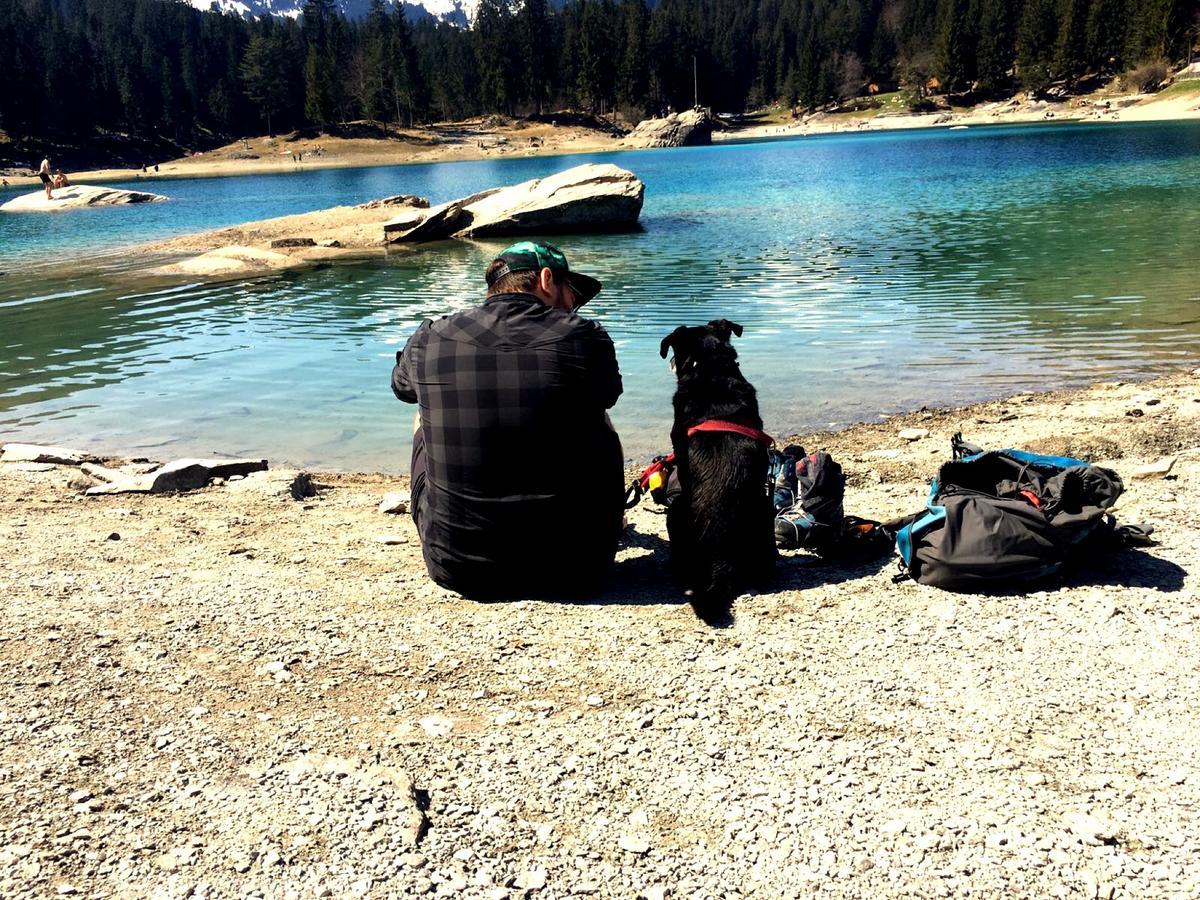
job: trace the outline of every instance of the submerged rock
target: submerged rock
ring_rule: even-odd
[[[535,233],[616,231],[635,227],[643,204],[645,185],[632,173],[610,164],[585,164],[548,177],[485,192],[439,205],[422,214],[420,210],[407,210],[384,225],[385,238],[392,242],[430,241],[454,237],[489,237]]]
[[[234,245],[220,248],[153,270],[151,274],[161,275],[226,276],[248,275],[265,272],[294,270],[316,265],[318,261],[302,256],[295,256],[270,250],[240,245]]]
[[[711,143],[713,121],[704,110],[689,110],[678,113],[672,113],[662,118],[655,118],[644,120],[623,140],[624,146],[641,149],[707,145]]]
[[[168,200],[165,196],[146,192],[82,185],[73,185],[52,190],[52,199],[47,199],[43,190],[17,197],[0,206],[0,211],[11,212],[35,212],[56,211],[93,206],[116,205],[163,201]]]

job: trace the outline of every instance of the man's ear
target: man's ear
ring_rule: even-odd
[[[547,267],[543,267],[539,273],[539,285],[542,291],[548,295],[554,295],[554,273]]]
[[[679,326],[670,334],[663,338],[660,347],[660,356],[665,359],[668,354],[668,350],[676,346],[679,340],[686,331],[686,326]]]
[[[715,334],[724,341],[728,342],[731,333],[736,336],[741,337],[743,333],[743,328],[740,324],[724,319],[712,320],[708,324]]]

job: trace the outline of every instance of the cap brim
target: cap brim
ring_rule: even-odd
[[[602,282],[577,272],[569,272],[566,279],[579,297],[579,307],[593,299],[602,289]]]

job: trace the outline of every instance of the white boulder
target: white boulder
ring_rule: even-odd
[[[22,195],[0,205],[0,212],[36,212],[59,211],[93,206],[120,205],[148,202],[166,201],[167,197],[153,193],[84,185],[73,185],[52,190],[52,199],[47,199],[44,190]]]

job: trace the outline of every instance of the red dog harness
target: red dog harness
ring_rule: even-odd
[[[626,496],[626,510],[636,506],[641,497],[646,493],[650,493],[657,502],[664,503],[665,490],[669,476],[675,465],[675,453],[657,457],[629,487]],[[769,447],[774,445],[774,440],[763,431],[723,420],[710,419],[688,429],[687,434],[688,438],[699,432],[724,432],[735,433],[748,437],[761,444]]]
[[[688,429],[686,436],[690,437],[699,432],[732,432],[748,437],[765,446],[772,446],[776,443],[773,438],[761,430],[731,422],[715,419],[710,419]]]

